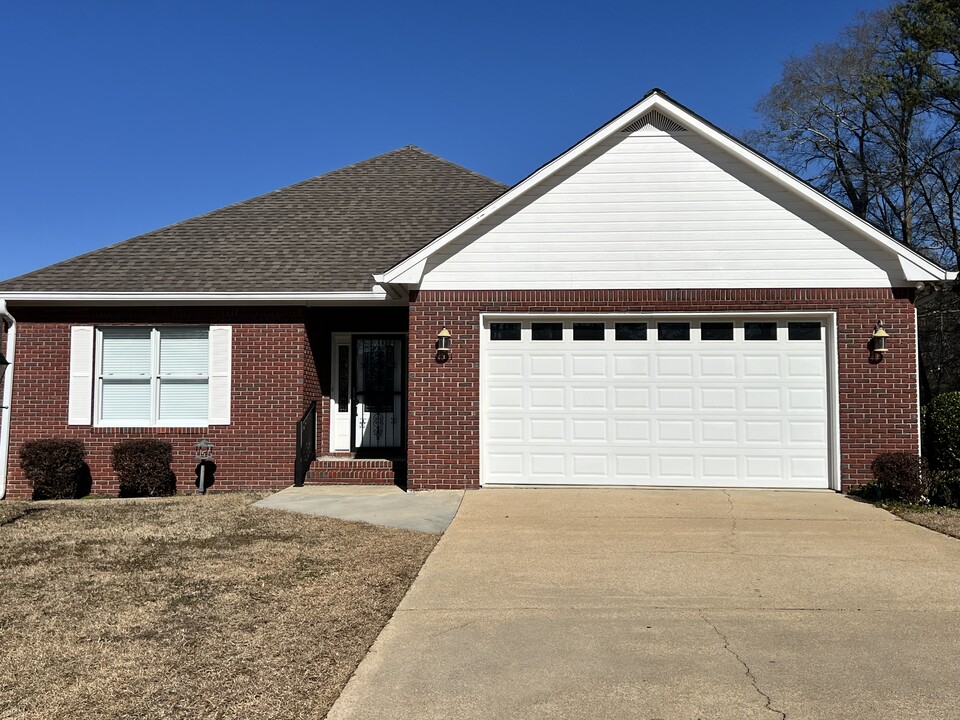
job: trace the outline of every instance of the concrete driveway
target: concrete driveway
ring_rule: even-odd
[[[457,516],[391,620],[329,714],[330,720],[396,718],[512,718],[749,719],[942,718],[960,717],[960,542],[899,520],[871,506],[828,492],[580,489],[487,489],[467,493]]]

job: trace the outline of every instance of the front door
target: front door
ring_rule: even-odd
[[[330,419],[330,451],[335,452],[355,451],[374,453],[400,451],[404,446],[405,424],[405,338],[399,335],[363,335],[335,334],[332,338],[331,412]]]
[[[401,449],[404,443],[403,383],[404,369],[404,340],[399,336],[353,336],[353,449]]]

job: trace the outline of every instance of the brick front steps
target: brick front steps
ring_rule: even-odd
[[[391,485],[390,484],[404,485],[406,481],[406,459],[359,459],[347,456],[325,456],[318,458],[313,462],[305,480],[305,484]]]

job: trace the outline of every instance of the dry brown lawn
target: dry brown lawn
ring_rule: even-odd
[[[960,508],[931,507],[919,509],[913,506],[904,506],[892,505],[884,507],[898,516],[908,521],[956,538],[960,538]]]
[[[0,504],[0,717],[5,720],[195,718],[322,718],[401,599],[439,536],[252,507],[259,494],[215,494],[154,500],[98,500]]]

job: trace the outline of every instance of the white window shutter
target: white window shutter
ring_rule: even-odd
[[[90,425],[92,420],[93,375],[94,359],[94,339],[95,335],[93,326],[72,326],[71,334],[70,369],[68,415],[68,425]]]
[[[209,332],[209,385],[208,424],[213,425],[228,425],[230,421],[231,395],[232,339],[232,326],[211,326]]]

